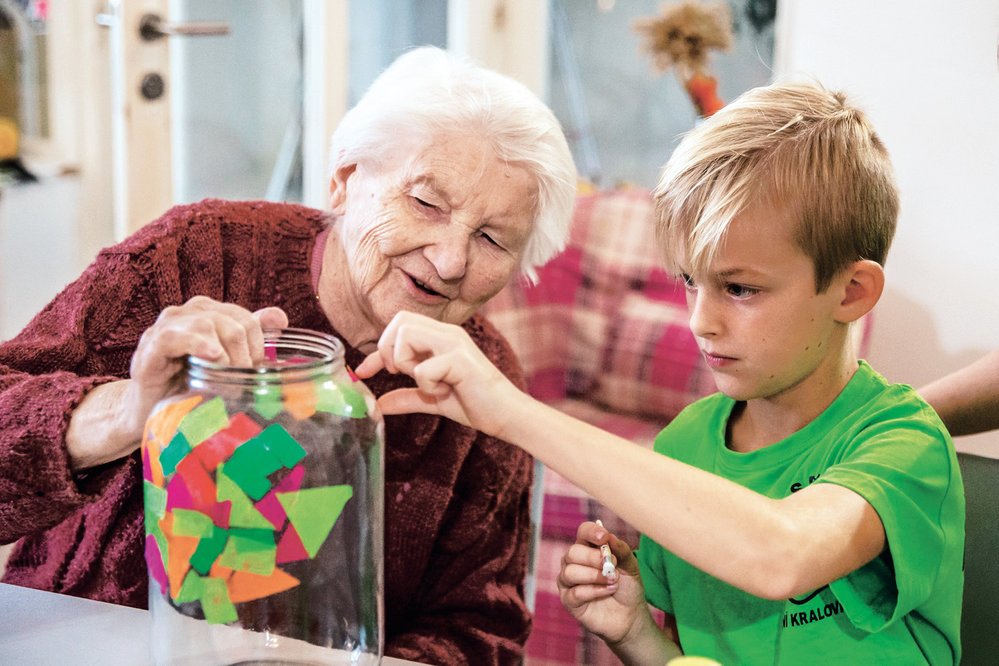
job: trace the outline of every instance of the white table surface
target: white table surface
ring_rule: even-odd
[[[0,664],[63,666],[67,664],[105,666],[140,666],[152,663],[149,637],[150,627],[149,612],[142,610],[0,583]],[[416,663],[384,656],[381,663],[385,666],[403,666]]]

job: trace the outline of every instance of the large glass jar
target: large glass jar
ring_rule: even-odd
[[[265,332],[265,362],[256,368],[234,368],[188,358],[186,391],[159,402],[148,420],[142,446],[146,542],[153,657],[158,664],[224,664],[268,662],[332,664],[380,664],[383,639],[383,423],[370,391],[345,368],[342,343],[332,336],[298,329]]]

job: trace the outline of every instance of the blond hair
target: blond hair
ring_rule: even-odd
[[[816,292],[823,292],[837,273],[856,260],[867,259],[884,264],[894,234],[898,211],[898,193],[888,152],[865,115],[847,102],[844,93],[829,91],[816,84],[791,83],[767,86],[748,91],[685,136],[666,165],[654,194],[658,216],[656,234],[669,270],[699,272],[707,269],[734,218],[751,206],[769,205],[779,217],[793,220],[794,241],[814,261]]]

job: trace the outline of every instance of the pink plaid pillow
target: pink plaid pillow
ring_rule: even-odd
[[[598,374],[589,395],[592,400],[611,410],[660,420],[663,426],[686,405],[713,390],[713,385],[687,324],[687,312],[684,289],[680,281],[665,273],[654,231],[655,219],[654,202],[649,192],[635,188],[601,194],[586,222],[587,228],[583,262],[595,274],[592,290],[602,292],[607,325]]]
[[[699,355],[686,330],[686,309],[682,288],[662,271],[654,234],[654,207],[650,192],[635,187],[578,196],[568,248],[541,269],[536,287],[516,282],[485,305],[483,311],[508,339],[523,365],[531,394],[549,403],[565,397],[592,399],[615,411],[669,420],[681,405],[705,392],[697,364]],[[643,295],[653,307],[634,297]]]
[[[598,403],[612,410],[660,420],[663,427],[689,403],[714,391],[714,383],[687,323],[686,304],[673,299],[656,299],[643,292],[630,292],[624,299],[615,319],[605,352],[602,370],[592,397]]]

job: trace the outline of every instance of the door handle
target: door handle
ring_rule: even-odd
[[[200,22],[174,23],[165,21],[158,14],[147,14],[142,17],[139,26],[139,34],[145,41],[151,41],[170,36],[205,36],[228,35],[231,31],[230,26],[224,22]]]

